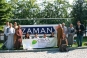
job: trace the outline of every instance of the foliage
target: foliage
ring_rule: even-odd
[[[18,0],[11,0],[9,3],[13,6],[14,10],[13,12],[14,16],[13,19],[18,19],[16,18],[20,19],[24,19],[39,18],[65,18],[69,17],[69,14],[67,10],[70,6],[71,7],[69,3],[67,1],[63,0],[59,0],[55,1],[52,3],[44,1],[39,5],[36,1],[37,0],[20,0],[22,1]],[[40,21],[36,20],[36,23],[39,24],[47,24],[60,23],[60,20],[51,20],[53,21],[46,20],[46,23],[45,20],[38,20]],[[22,22],[20,23],[23,24],[25,23],[26,24],[33,24],[35,23],[31,20],[27,20]],[[66,21],[65,19],[64,22]],[[17,22],[19,22],[18,20]]]
[[[12,8],[10,4],[6,3],[5,0],[0,0],[0,25],[3,25],[7,20],[8,22],[8,18],[9,19],[13,16],[12,12]]]
[[[77,24],[76,23],[78,20],[82,22],[83,24],[86,23],[87,17],[87,3],[86,2],[82,3],[79,3],[78,1],[74,3],[72,12],[71,13],[73,20],[72,19],[73,23],[73,24]]]

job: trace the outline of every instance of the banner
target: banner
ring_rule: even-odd
[[[50,47],[56,47],[57,46],[57,42],[56,38],[40,38],[38,39],[24,39],[22,40],[23,48],[24,49],[39,48],[43,48]]]
[[[24,35],[27,31],[27,33],[32,34],[38,33],[39,34],[45,34],[43,33],[47,34],[51,34],[52,32],[56,32],[56,31],[55,27],[58,25],[21,25],[21,27]]]

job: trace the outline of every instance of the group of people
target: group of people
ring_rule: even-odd
[[[34,34],[34,37],[31,37],[29,33],[27,33],[26,32],[25,37],[22,38],[25,39],[35,39],[39,38],[41,37],[39,37],[37,33]],[[50,36],[47,36],[44,32],[43,37],[40,38],[42,38],[46,38],[45,39],[49,37],[54,37],[54,32],[52,32]]]
[[[72,46],[74,38],[75,32],[77,35],[77,41],[78,47],[82,46],[83,35],[84,33],[85,28],[83,24],[82,25],[80,21],[78,21],[76,26],[75,27],[74,29],[73,24],[70,24],[70,27],[66,27],[65,24],[66,23],[58,24],[57,28],[56,26],[57,34],[57,45],[60,49],[60,51],[64,51],[63,50],[67,51],[66,47],[68,46],[66,45],[71,46]],[[23,35],[20,25],[17,25],[17,21],[16,23],[15,21],[13,26],[12,23],[6,22],[6,25],[4,27],[4,45],[1,47],[4,48],[6,47],[8,49],[15,49],[13,48],[17,49],[20,49],[22,41],[22,35]],[[31,39],[30,34],[28,33],[26,33],[24,39]],[[34,38],[39,38],[37,33],[36,32]],[[54,37],[54,33],[52,31],[52,34],[48,37]],[[44,33],[43,38],[47,38],[46,33],[45,35]]]
[[[4,43],[2,47],[3,49],[6,48],[9,50],[10,49],[15,49],[13,48],[18,49],[21,47],[22,39],[22,31],[20,25],[17,25],[17,21],[16,23],[15,21],[13,26],[12,23],[6,22],[6,25],[4,27]]]
[[[85,29],[84,25],[80,23],[82,22],[78,21],[77,20],[77,24],[74,29],[73,24],[70,24],[70,27],[66,27],[65,24],[66,23],[59,24],[57,27],[57,43],[58,41],[57,45],[60,49],[60,51],[68,51],[67,46],[68,44],[68,46],[72,46],[74,38],[75,32],[77,35],[77,41],[78,47],[81,47],[82,45],[83,36]]]

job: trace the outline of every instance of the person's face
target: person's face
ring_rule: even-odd
[[[72,23],[71,25],[70,23],[70,27],[73,27]]]
[[[80,22],[77,22],[77,25],[80,26]]]
[[[12,23],[10,23],[10,27],[12,27]]]
[[[66,26],[64,25],[66,24],[62,24],[62,27]]]
[[[67,37],[66,36],[63,32],[63,38]]]
[[[37,37],[37,34],[35,34],[35,37]]]
[[[54,36],[54,33],[50,34],[53,36]]]
[[[26,34],[27,38],[29,35],[30,34]]]
[[[6,22],[7,27],[9,24],[9,22]]]
[[[18,28],[20,29],[21,28],[19,24]]]
[[[14,25],[17,26],[17,23],[15,21]]]
[[[46,34],[44,34],[44,39],[46,36]]]
[[[58,28],[61,28],[60,24],[59,26],[58,24]]]

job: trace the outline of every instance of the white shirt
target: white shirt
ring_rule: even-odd
[[[4,32],[5,36],[7,32],[7,28],[8,28],[10,27],[6,25],[4,27]]]
[[[34,39],[39,39],[39,37],[36,38],[35,36]]]
[[[14,35],[15,31],[16,30],[12,27],[10,28],[9,29],[9,30],[7,34],[6,33],[7,37],[9,35]]]

